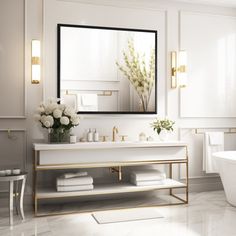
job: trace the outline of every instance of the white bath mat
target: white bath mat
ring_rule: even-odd
[[[97,212],[92,214],[92,215],[97,222],[97,223],[101,224],[114,223],[131,221],[144,220],[152,219],[163,218],[163,216],[159,214],[157,210],[153,208],[138,208],[136,209],[114,210],[112,210],[101,212]]]

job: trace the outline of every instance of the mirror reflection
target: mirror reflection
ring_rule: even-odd
[[[141,113],[156,114],[156,92],[157,36],[157,32],[149,30],[120,29],[116,28],[107,28],[87,26],[58,25],[58,96],[61,97],[61,102],[72,106],[80,113],[132,113],[137,114]]]

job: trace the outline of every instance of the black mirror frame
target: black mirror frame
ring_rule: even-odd
[[[83,25],[63,24],[57,24],[57,97],[60,98],[60,78],[61,58],[61,52],[60,48],[61,44],[61,27],[71,27],[84,28],[112,30],[129,31],[135,31],[153,33],[155,34],[155,111],[139,112],[106,112],[88,111],[76,112],[79,114],[98,114],[96,115],[103,114],[111,114],[115,115],[122,114],[134,115],[132,114],[147,115],[153,115],[157,114],[157,51],[158,45],[157,41],[158,31],[156,30],[151,30],[123,28],[111,27],[91,26]]]

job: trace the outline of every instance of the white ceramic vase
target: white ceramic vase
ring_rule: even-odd
[[[169,132],[166,130],[162,130],[159,135],[160,142],[161,141],[167,141],[169,136]]]

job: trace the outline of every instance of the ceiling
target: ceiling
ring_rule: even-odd
[[[229,7],[236,8],[236,0],[171,0],[173,1],[180,2],[191,3],[195,3],[208,5],[212,5],[225,7]]]

